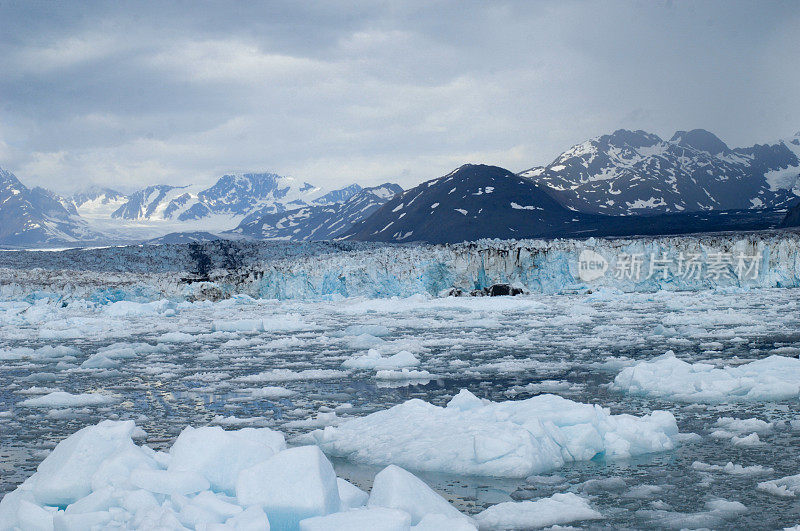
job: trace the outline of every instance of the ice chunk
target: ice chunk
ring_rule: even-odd
[[[463,515],[441,496],[420,479],[398,466],[390,465],[376,475],[368,502],[368,507],[388,507],[402,510],[411,515],[411,524],[417,524],[427,514],[440,514],[450,519],[467,518]]]
[[[22,500],[19,505],[17,515],[18,522],[21,529],[33,531],[53,531],[54,527],[53,519],[54,513],[28,501]]]
[[[760,446],[762,443],[757,433],[753,433],[741,437],[737,436],[733,436],[731,439],[732,444],[735,446],[745,447],[756,446]]]
[[[193,342],[196,338],[190,334],[185,333],[176,331],[168,332],[161,335],[156,338],[159,343],[186,343]]]
[[[745,433],[751,433],[766,434],[771,432],[774,428],[774,424],[760,419],[754,418],[740,419],[729,417],[720,417],[714,424],[720,427],[724,430],[740,434]]]
[[[705,506],[706,510],[693,513],[683,513],[661,509],[657,510],[643,510],[637,511],[638,516],[649,517],[652,521],[651,527],[655,526],[674,529],[718,528],[723,526],[726,520],[733,520],[748,509],[740,502],[722,499],[714,499],[706,502]]]
[[[417,525],[410,527],[411,531],[439,531],[443,530],[452,531],[477,531],[477,529],[470,520],[463,518],[449,518],[441,514],[427,514]]]
[[[270,524],[267,516],[261,507],[252,506],[237,515],[230,518],[225,522],[226,529],[234,531],[270,531]]]
[[[233,494],[239,472],[267,459],[286,448],[283,434],[267,428],[246,428],[235,431],[226,431],[219,427],[207,427],[197,428],[187,427],[181,433],[170,450],[171,457],[168,469],[174,471],[198,472],[208,480],[214,490]]]
[[[167,494],[173,495],[176,494],[183,495],[195,493],[209,489],[210,485],[207,479],[202,475],[196,472],[168,471],[164,470],[138,469],[131,472],[130,478],[131,482],[135,486],[154,493]]]
[[[341,335],[348,336],[358,336],[364,334],[368,334],[375,337],[381,337],[388,336],[390,332],[389,328],[381,325],[369,324],[364,324],[362,325],[351,325],[345,328]]]
[[[347,376],[349,372],[332,369],[309,369],[296,372],[289,369],[272,369],[272,370],[235,378],[233,381],[249,383],[274,382],[282,382],[312,380],[322,380],[339,378]]]
[[[346,368],[361,369],[394,369],[417,366],[420,362],[411,352],[403,350],[391,356],[384,358],[376,349],[370,349],[367,354],[363,356],[350,358],[341,365]]]
[[[314,517],[302,520],[299,526],[300,531],[350,531],[359,530],[382,531],[408,531],[411,520],[411,516],[407,513],[400,510],[382,507],[371,507],[367,508],[359,508],[323,516]]]
[[[328,454],[370,464],[395,464],[414,470],[520,478],[557,468],[566,462],[591,459],[598,455],[610,458],[625,457],[674,449],[678,432],[672,413],[659,411],[640,417],[629,415],[611,415],[608,410],[599,406],[579,403],[554,395],[540,395],[526,400],[499,402],[482,401],[463,390],[447,407],[439,407],[417,399],[359,418],[351,419],[301,437],[302,441],[315,442]]]
[[[369,494],[347,481],[341,478],[337,478],[337,484],[341,505],[340,509],[345,510],[365,506],[369,498]]]
[[[97,512],[77,514],[58,513],[53,517],[54,527],[57,531],[84,531],[88,529],[102,529],[110,522],[111,516],[109,512],[103,511]]]
[[[741,476],[773,473],[773,469],[768,467],[764,467],[760,465],[744,466],[730,462],[723,466],[721,465],[715,465],[696,461],[692,463],[692,468],[699,471],[708,472],[723,472],[728,474]]]
[[[782,497],[796,497],[800,492],[800,474],[796,475],[788,476],[773,480],[758,483],[757,489],[775,496]]]
[[[378,370],[375,375],[375,378],[381,380],[429,380],[434,377],[431,373],[425,370],[410,370],[406,368],[399,370]]]
[[[111,303],[104,307],[104,312],[112,317],[121,317],[144,316],[157,315],[171,308],[175,304],[163,299],[162,300],[145,303],[124,300]]]
[[[104,460],[91,477],[91,488],[95,491],[101,490],[107,487],[112,487],[126,489],[134,489],[133,485],[130,481],[130,475],[133,470],[140,469],[158,469],[159,467],[155,459],[156,454],[150,455],[142,448],[132,445]]]
[[[253,333],[263,331],[264,327],[262,320],[258,319],[244,319],[240,320],[230,321],[216,320],[212,322],[212,331],[235,332],[248,332]]]
[[[536,501],[506,502],[491,506],[474,517],[478,521],[480,529],[501,529],[505,530],[537,528],[588,520],[595,520],[603,518],[602,514],[591,508],[587,500],[573,493],[557,493],[548,498],[543,498]]]
[[[717,368],[710,364],[700,363],[691,364],[679,359],[670,351],[664,355],[623,369],[614,380],[612,388],[626,393],[693,402],[717,402],[729,400],[771,401],[797,397],[800,393],[800,359],[774,355],[742,365]]]
[[[309,517],[326,515],[338,511],[340,506],[337,481],[332,465],[317,446],[303,446],[282,451],[263,462],[240,472],[236,485],[236,495],[239,503],[245,506],[256,505],[262,507],[266,513],[273,528],[280,529],[297,526],[299,521]]]
[[[105,459],[126,450],[140,451],[132,441],[131,436],[135,427],[133,421],[103,421],[97,425],[84,428],[59,443],[56,447],[39,466],[33,480],[32,491],[37,502],[47,505],[64,507],[91,493],[91,478]]]
[[[19,405],[30,407],[78,407],[107,405],[118,401],[117,397],[108,394],[98,393],[91,393],[73,394],[62,391],[55,391],[42,396],[32,398],[21,401]]]

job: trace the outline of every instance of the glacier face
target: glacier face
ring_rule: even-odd
[[[50,252],[0,252],[0,297],[6,300],[40,296],[108,302],[127,299],[142,301],[166,298],[178,300],[217,299],[243,294],[258,298],[283,299],[320,299],[346,297],[387,297],[419,294],[436,296],[453,287],[468,291],[507,282],[531,292],[554,293],[610,289],[625,292],[651,292],[661,290],[747,289],[800,286],[800,234],[790,231],[626,239],[551,240],[489,240],[451,245],[393,245],[341,242],[294,243],[290,242],[238,242],[222,241],[188,245],[141,246]],[[601,270],[599,275],[580,270],[588,254]]]

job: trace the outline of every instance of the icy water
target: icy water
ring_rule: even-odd
[[[794,498],[779,498],[755,489],[757,482],[800,473],[800,422],[800,404],[796,399],[777,403],[689,404],[627,396],[607,388],[621,368],[672,350],[683,360],[730,365],[777,354],[796,357],[800,351],[799,290],[777,289],[762,291],[532,296],[498,298],[346,300],[324,302],[260,301],[244,298],[214,303],[120,303],[103,306],[79,301],[68,305],[38,301],[0,303],[0,494],[10,491],[30,474],[58,441],[82,427],[107,418],[132,419],[147,432],[146,444],[165,449],[186,425],[267,426],[284,431],[289,438],[352,416],[361,416],[416,397],[442,406],[462,388],[494,401],[526,398],[545,392],[610,408],[612,413],[644,414],[659,409],[673,412],[681,432],[699,435],[673,451],[624,460],[572,463],[541,476],[520,480],[418,474],[465,512],[472,514],[501,501],[535,499],[569,491],[586,496],[605,519],[584,524],[592,528],[688,527],[774,529],[800,523],[800,503]],[[374,372],[342,369],[342,362],[371,348],[388,355],[404,350],[414,353],[432,377],[411,382],[377,380]],[[719,417],[756,418],[775,423],[773,429],[761,433],[758,446],[735,446],[732,439],[712,436]],[[56,390],[107,395],[106,404],[83,407],[30,407],[19,403]],[[336,459],[337,473],[368,489],[376,469]],[[760,465],[773,470],[739,475],[693,468],[695,461],[713,465]],[[718,499],[743,503],[747,512],[736,514],[705,505]],[[266,331],[248,331],[247,320],[264,319]],[[45,346],[73,348],[49,350]]]

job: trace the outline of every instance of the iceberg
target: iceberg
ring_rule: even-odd
[[[588,500],[573,493],[557,493],[550,497],[534,501],[512,502],[504,502],[493,506],[479,513],[475,518],[482,529],[522,530],[559,525],[582,521],[602,519],[603,515],[591,508]]]
[[[758,483],[756,488],[760,491],[782,498],[792,498],[800,494],[800,474],[796,475],[788,476],[773,480]]]
[[[662,356],[624,368],[614,379],[611,389],[631,394],[662,398],[685,402],[719,402],[731,400],[752,401],[774,401],[796,398],[800,393],[800,359],[775,355],[740,365],[718,368],[708,363],[689,363],[677,358],[671,350]]]
[[[398,369],[417,366],[421,362],[410,352],[405,350],[388,357],[382,357],[378,350],[374,349],[370,349],[366,355],[347,359],[342,365],[344,368],[359,369],[374,369],[381,370]]]
[[[65,408],[74,407],[97,406],[105,405],[113,403],[118,400],[116,396],[99,393],[89,393],[73,394],[62,391],[55,391],[45,395],[24,400],[19,403],[20,405],[33,408]]]
[[[389,467],[376,475],[370,495],[336,475],[328,459],[317,446],[286,447],[283,434],[266,428],[225,431],[218,427],[185,428],[166,454],[134,443],[132,438],[141,432],[132,421],[105,421],[82,429],[61,441],[30,478],[0,500],[0,531],[25,530],[79,530],[100,528],[229,531],[370,529],[407,531],[431,529],[476,530],[472,521],[414,475],[398,467]]]
[[[350,420],[301,436],[299,441],[318,444],[326,454],[373,465],[396,465],[413,470],[458,474],[521,478],[557,468],[568,462],[600,458],[620,458],[674,449],[677,443],[678,429],[672,413],[659,410],[640,417],[625,414],[612,415],[608,409],[595,405],[579,403],[554,395],[547,394],[520,401],[492,402],[478,398],[467,390],[463,390],[443,408],[415,398],[388,409]]]

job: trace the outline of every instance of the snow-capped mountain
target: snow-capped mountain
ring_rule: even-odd
[[[454,243],[489,238],[507,239],[647,235],[740,230],[758,230],[777,227],[784,214],[774,209],[689,212],[660,214],[648,216],[612,216],[571,211],[555,201],[545,187],[502,168],[482,165],[465,165],[445,176],[421,184],[386,203],[371,216],[339,237],[343,239],[385,242],[401,242],[422,241],[430,243]]]
[[[500,167],[467,164],[442,177],[425,182],[390,200],[374,214],[348,232],[347,237],[358,240],[377,241],[404,241],[457,242],[487,238],[516,238],[555,233],[582,216],[565,209],[534,183]]]
[[[531,168],[519,174],[545,187],[553,197],[570,209],[583,212],[613,215],[647,215],[660,213],[761,208],[785,208],[794,203],[800,193],[800,136],[774,144],[732,149],[710,132],[699,129],[690,131],[678,131],[668,142],[648,132],[621,130],[589,140],[568,150],[547,166]]]
[[[781,223],[781,227],[800,227],[800,202],[799,202],[789,209]]]
[[[18,180],[14,174],[0,168],[0,243],[21,246],[48,243],[68,243],[97,237],[77,214],[72,203],[42,188],[29,189]],[[65,204],[73,208],[65,208]]]
[[[167,185],[153,185],[132,193],[124,204],[111,213],[111,217],[132,220],[138,220],[167,219],[171,218],[190,202],[193,196],[187,191],[187,187],[178,187]]]
[[[315,201],[313,205],[278,213],[259,210],[246,217],[237,228],[229,232],[258,239],[307,240],[319,241],[333,239],[350,229],[353,225],[366,219],[379,208],[393,197],[404,192],[398,184],[387,183],[380,186],[365,188],[355,185],[329,193]],[[346,198],[339,202],[331,202],[341,198]],[[357,190],[352,196],[347,192]]]
[[[329,192],[319,197],[313,201],[314,204],[321,205],[325,205],[339,203],[346,201],[361,191],[362,187],[358,184],[355,183],[343,188]],[[398,186],[396,185],[388,184],[383,186]]]
[[[128,201],[128,197],[124,194],[112,189],[102,187],[94,186],[72,195],[70,199],[76,209],[77,213],[85,218],[93,219],[97,218],[106,219],[115,211]]]
[[[279,212],[294,207],[305,205],[322,194],[322,189],[305,182],[301,183],[290,177],[284,177],[270,173],[248,173],[237,175],[226,175],[220,178],[214,186],[200,192],[195,203],[177,218],[182,221],[198,219],[214,214],[225,214],[233,216],[244,216],[256,209],[265,209]]]
[[[246,216],[256,211],[264,213],[278,213],[313,204],[332,204],[346,200],[362,189],[357,184],[326,193],[320,188],[308,183],[270,173],[225,174],[211,187],[202,190],[196,186],[178,187],[166,185],[151,186],[130,195],[128,201],[113,212],[112,217],[130,220],[169,220],[177,222],[201,222],[211,218],[224,221],[228,226],[223,228],[233,228]]]
[[[319,189],[307,183],[298,185],[292,178],[286,178],[268,173],[253,173],[238,175],[224,175],[211,188],[199,189],[195,186],[177,187],[166,185],[150,186],[131,195],[128,202],[113,213],[113,217],[126,219],[194,221],[217,214],[232,216],[244,216],[256,208],[272,206],[278,211],[285,209],[284,203],[305,204],[304,198],[310,200],[319,195]]]

